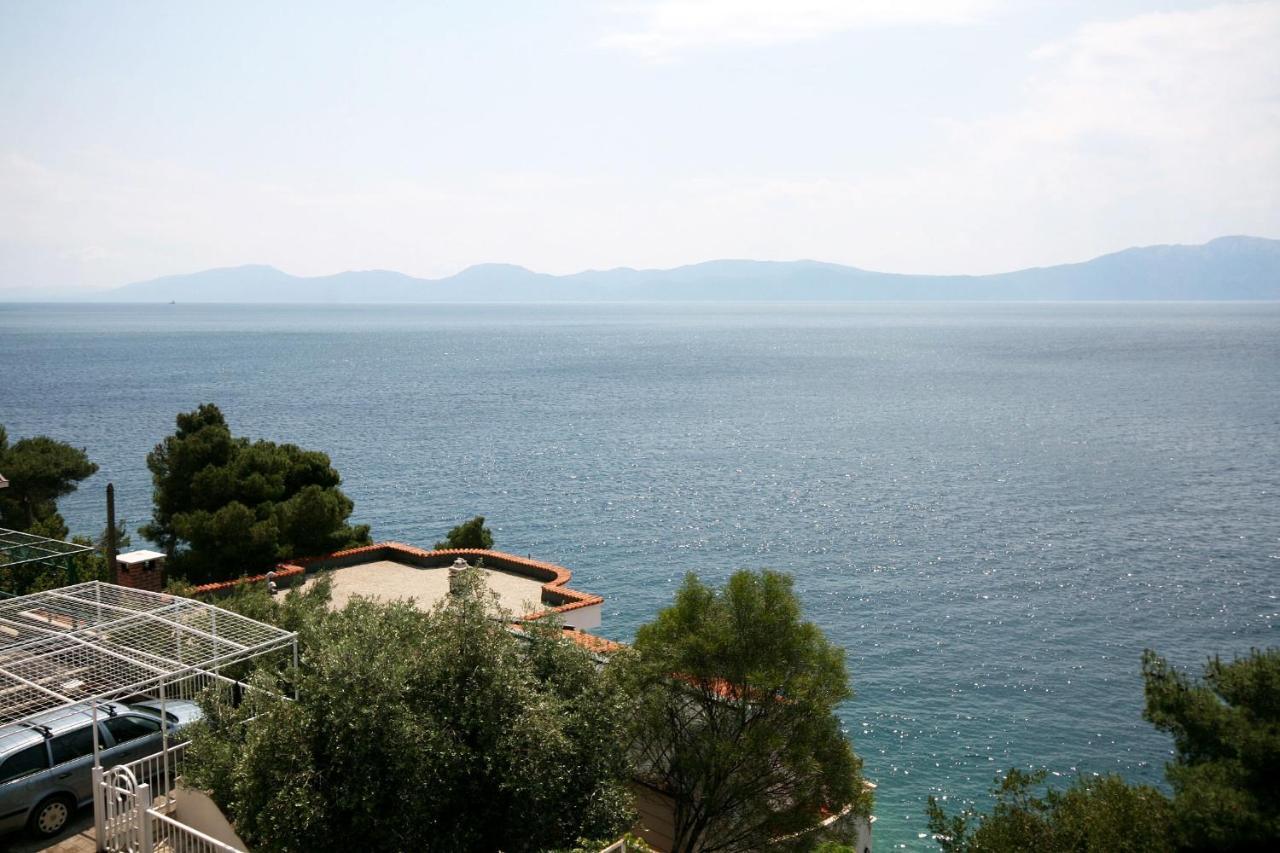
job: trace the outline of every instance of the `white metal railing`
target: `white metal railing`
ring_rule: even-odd
[[[172,793],[183,773],[189,739],[175,743],[170,741],[168,748],[121,765],[129,768],[137,782],[148,783],[157,804],[170,805]],[[224,696],[231,697],[248,690],[259,689],[213,672],[198,670],[164,686],[166,699],[196,700],[208,691],[215,688],[224,692]]]
[[[639,849],[628,845],[627,840],[624,838],[617,841],[600,851],[600,853],[630,853],[628,852]]]
[[[165,814],[170,804],[168,797],[153,803],[151,788],[146,782],[136,782],[132,769],[121,765],[101,775],[98,780],[98,795],[103,807],[98,828],[101,849],[114,853],[245,853],[237,848],[205,834]]]
[[[189,739],[169,744],[157,752],[108,769],[94,768],[96,835],[100,849],[115,853],[244,853],[236,848],[184,824],[167,814],[175,804],[175,790],[183,773]],[[196,670],[160,687],[162,698],[195,700],[211,688],[224,691],[227,698],[237,704],[245,691],[261,691],[255,687],[206,670]]]
[[[170,699],[180,699],[195,700],[207,689],[212,686],[217,685],[229,691],[239,688],[240,690],[255,689],[242,682],[238,682],[220,674],[209,670],[197,669],[164,685],[165,696]]]
[[[163,750],[120,766],[127,767],[135,779],[149,784],[154,798],[167,804],[179,778],[182,774],[185,762],[186,749],[191,741],[185,741],[170,745],[167,752]]]
[[[144,849],[143,853],[209,853],[245,853],[237,848],[198,831],[154,809],[146,809],[146,821],[152,846]]]
[[[127,768],[116,767],[104,773],[97,767],[94,771],[95,790],[96,833],[99,848],[109,851],[149,851],[149,846],[145,846],[142,817],[151,804],[149,787],[145,784],[138,784]]]

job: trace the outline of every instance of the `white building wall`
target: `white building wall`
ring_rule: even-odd
[[[600,626],[602,622],[602,605],[598,604],[572,609],[562,614],[564,625],[581,630],[589,630]]]

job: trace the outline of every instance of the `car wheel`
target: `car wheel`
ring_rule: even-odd
[[[32,812],[29,823],[31,831],[39,837],[48,838],[56,835],[66,828],[75,810],[75,804],[71,797],[64,794],[60,794],[46,798]]]

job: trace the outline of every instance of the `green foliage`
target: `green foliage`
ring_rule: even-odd
[[[928,801],[929,827],[945,853],[1011,853],[1028,850],[1068,853],[1076,851],[1114,851],[1121,853],[1157,853],[1171,849],[1173,812],[1169,800],[1153,787],[1128,785],[1119,776],[1078,777],[1066,791],[1049,790],[1037,797],[1031,789],[1044,781],[1045,772],[1026,773],[1012,768],[992,790],[996,803],[988,815],[971,809],[950,818],[933,796]]]
[[[1202,681],[1198,683],[1170,667],[1167,661],[1148,649],[1143,658],[1146,700],[1145,719],[1173,736],[1177,757],[1165,768],[1174,793],[1178,840],[1183,849],[1246,850],[1273,849],[1280,836],[1280,649],[1271,648],[1225,664],[1217,657],[1206,663]]]
[[[300,650],[315,642],[318,632],[323,632],[331,597],[332,584],[329,577],[321,575],[305,587],[298,586],[276,595],[270,594],[265,583],[241,584],[224,593],[201,596],[195,596],[192,585],[180,580],[169,580],[165,591],[170,594],[185,597],[201,597],[217,606],[298,634]],[[287,660],[279,658],[263,662],[239,663],[222,667],[220,674],[236,680],[246,680],[256,667],[271,666],[279,679],[291,690],[293,674]]]
[[[211,699],[208,720],[196,728],[188,767],[194,783],[208,788],[254,850],[472,851],[477,850],[531,851],[570,847],[577,838],[615,837],[630,824],[628,760],[621,742],[627,702],[584,651],[560,638],[558,628],[532,628],[519,640],[494,618],[477,572],[471,570],[464,595],[451,596],[428,614],[403,603],[380,604],[357,598],[341,612],[329,612],[302,594],[290,593],[281,604],[250,588],[218,604],[301,630],[302,664],[294,703],[251,693],[239,709]]]
[[[76,554],[71,560],[70,570],[59,577],[50,576],[47,580],[48,586],[34,587],[30,590],[58,588],[69,584],[92,580],[108,581],[110,577],[109,568],[105,550],[107,528],[104,524],[103,529],[96,539],[78,536],[71,539],[74,544],[87,546],[96,550]],[[130,538],[124,531],[125,521],[121,520],[117,525],[117,546],[129,546]]]
[[[116,523],[115,536],[115,544],[118,551],[128,548],[132,541],[127,531],[127,520],[122,518]],[[105,554],[108,542],[108,526],[104,526],[101,532],[91,545]]]
[[[20,595],[63,587],[71,584],[92,580],[109,580],[106,558],[99,552],[87,551],[68,556],[51,558],[47,561],[27,563],[18,566],[5,565],[0,560],[0,590],[12,595]],[[71,537],[71,543],[92,547],[94,543],[88,537]]]
[[[347,525],[354,504],[339,488],[340,478],[326,454],[291,445],[233,437],[219,408],[206,403],[193,412],[177,415],[177,431],[160,443],[146,459],[154,478],[153,520],[138,532],[161,545],[170,554],[169,573],[195,581],[221,580],[263,571],[282,559],[323,554],[368,541],[368,527]]]
[[[861,764],[841,730],[834,708],[851,694],[842,650],[828,642],[814,623],[802,621],[790,577],[776,572],[737,572],[722,590],[712,589],[689,574],[671,606],[638,631],[633,651],[616,657],[614,665],[638,701],[633,713],[632,741],[643,778],[675,799],[675,851],[753,850],[767,847],[773,839],[812,828],[825,813],[853,803],[858,814],[868,814],[871,800],[860,779]]]
[[[949,817],[932,796],[929,800],[930,828],[946,853],[974,853],[1031,849],[1054,851],[1272,850],[1280,832],[1280,708],[1280,650],[1268,649],[1225,664],[1217,657],[1207,663],[1200,683],[1177,671],[1153,651],[1144,652],[1145,719],[1173,736],[1177,759],[1166,766],[1166,775],[1175,792],[1172,801],[1154,788],[1128,785],[1116,775],[1077,779],[1068,789],[1034,797],[1031,791],[1045,776],[1011,770],[993,791],[997,800],[989,815],[971,810]]]
[[[318,640],[318,632],[323,632],[331,598],[332,584],[330,577],[322,574],[304,587],[300,585],[276,595],[270,594],[265,583],[239,584],[224,593],[206,598],[214,605],[235,612],[252,619],[270,624],[285,630],[299,633],[301,649]],[[181,580],[167,584],[166,592],[191,598],[192,588]]]
[[[55,565],[30,564],[12,569],[0,567],[0,589],[12,594],[19,595],[59,588],[72,584],[92,580],[108,581],[110,577],[105,553],[107,528],[105,527],[96,539],[80,536],[71,537],[70,541],[74,544],[96,549],[75,554],[69,557],[54,558]],[[129,546],[130,538],[125,531],[125,523],[122,519],[117,525],[117,544],[122,547]]]
[[[644,840],[633,834],[627,833],[620,838],[593,839],[579,838],[571,848],[552,851],[548,853],[598,853],[619,840],[625,840],[628,853],[653,853],[653,849]]]
[[[98,470],[98,466],[89,460],[85,451],[45,436],[21,439],[10,446],[5,428],[0,425],[0,471],[9,481],[9,487],[0,491],[0,526],[56,539],[66,539],[69,531],[57,508],[57,500],[76,490],[80,481],[88,478]]]
[[[453,528],[446,534],[446,538],[435,545],[435,549],[439,550],[448,549],[493,549],[494,543],[491,530],[484,526],[485,516],[477,516]]]
[[[10,446],[5,428],[0,424],[0,470],[10,481],[9,487],[0,491],[0,526],[48,538],[69,541],[79,545],[102,548],[105,541],[105,528],[97,543],[85,537],[68,538],[68,528],[57,508],[57,499],[77,490],[79,482],[97,472],[97,466],[88,459],[85,451],[44,436],[20,440]],[[108,578],[106,560],[101,553],[83,552],[69,557],[51,557],[47,562],[23,564],[15,567],[0,565],[0,590],[17,595],[57,588],[81,581]]]
[[[1144,786],[1128,786],[1119,776],[1078,777],[1066,791],[1049,790],[1039,797],[1030,790],[1044,781],[1044,772],[1027,773],[1011,768],[992,790],[996,803],[989,815],[970,810],[949,818],[933,796],[928,799],[929,827],[943,850],[956,853],[978,853],[982,851],[1137,851],[1161,851],[1169,849],[1171,815],[1169,802],[1158,790]]]

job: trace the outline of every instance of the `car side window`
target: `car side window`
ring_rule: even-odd
[[[106,719],[103,723],[118,744],[155,734],[160,731],[160,725],[158,721],[138,716],[128,715],[123,715]]]
[[[53,738],[50,743],[53,764],[58,765],[93,753],[93,731],[90,725]]]
[[[49,762],[45,744],[41,742],[13,754],[0,765],[0,783],[11,781],[48,768]]]

